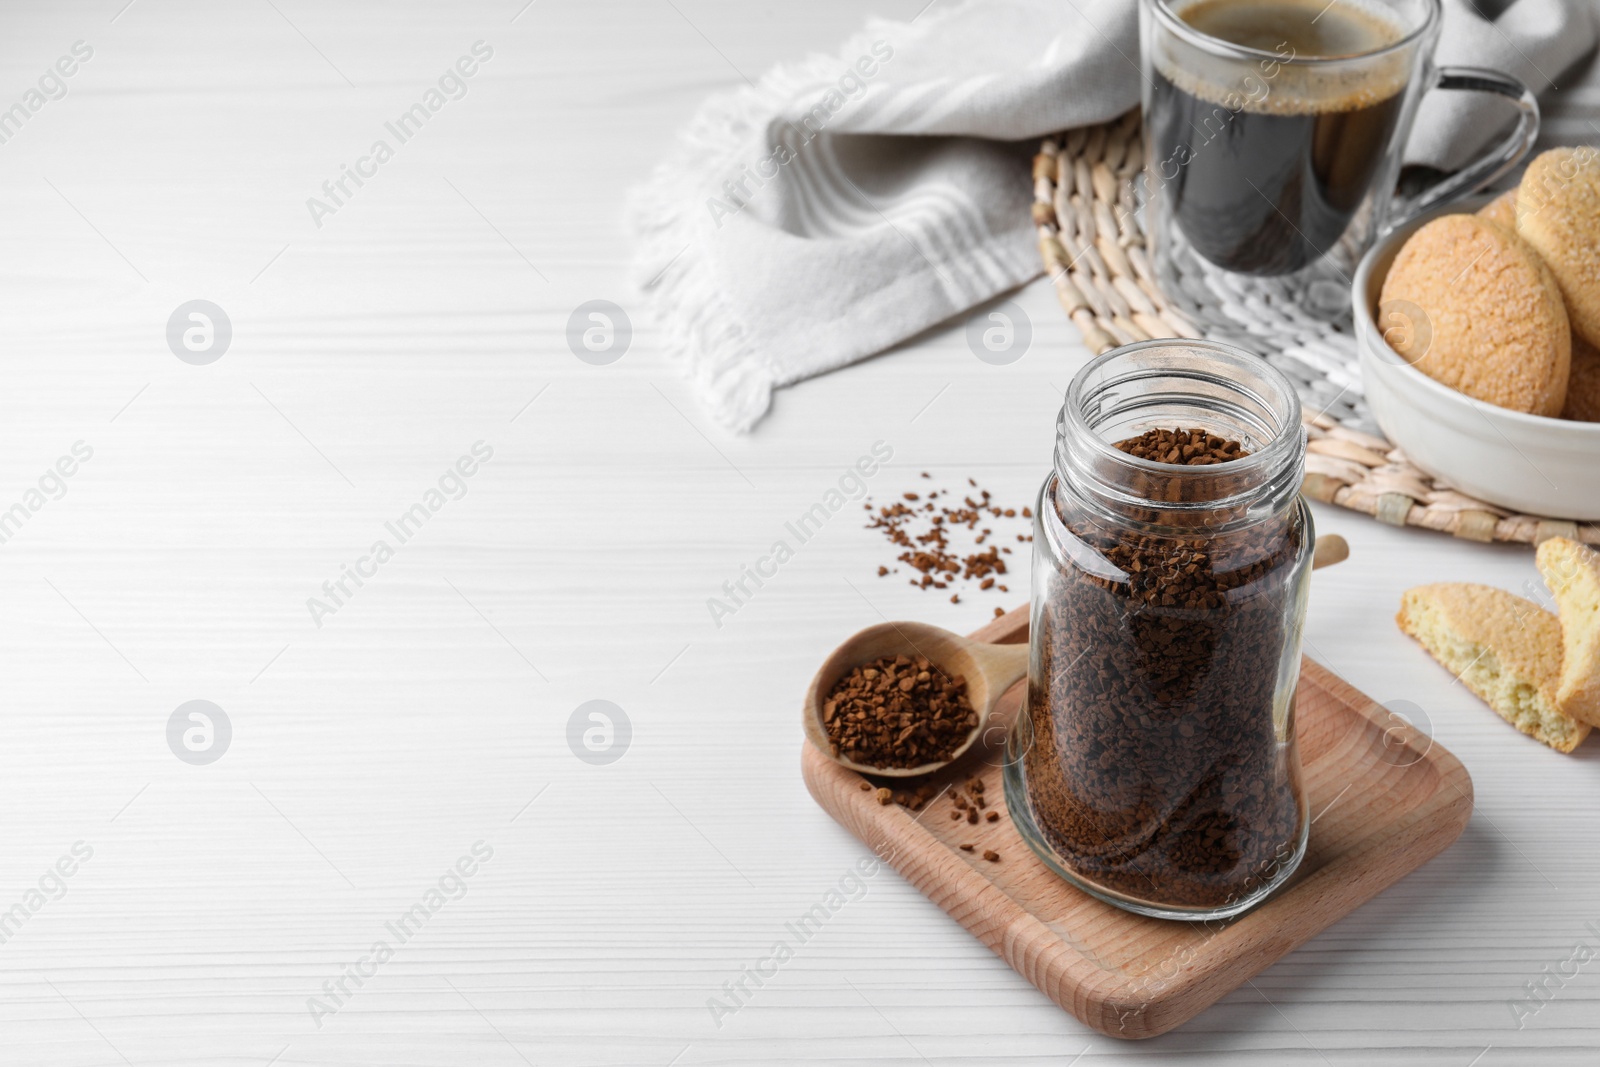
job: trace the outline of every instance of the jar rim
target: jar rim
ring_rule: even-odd
[[[1067,457],[1086,449],[1097,464],[1158,477],[1173,482],[1199,484],[1225,473],[1248,487],[1225,498],[1164,502],[1138,501],[1175,509],[1214,509],[1248,501],[1268,489],[1286,469],[1294,471],[1294,486],[1297,491],[1305,439],[1298,393],[1288,377],[1263,357],[1229,344],[1206,339],[1163,338],[1129,344],[1104,352],[1078,370],[1068,387],[1058,419],[1058,443]],[[1221,384],[1249,396],[1276,424],[1270,428],[1270,439],[1244,457],[1221,464],[1190,466],[1137,457],[1116,447],[1089,424],[1085,409],[1097,394],[1120,383],[1156,374],[1173,375]],[[1202,355],[1238,372],[1237,377],[1224,378],[1213,372],[1147,368],[1133,370],[1126,376],[1100,380],[1106,367],[1137,356],[1166,350],[1175,354]],[[1266,389],[1250,389],[1245,380],[1253,375]]]

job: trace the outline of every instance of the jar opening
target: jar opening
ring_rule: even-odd
[[[1081,369],[1070,384],[1058,421],[1057,473],[1092,500],[1123,515],[1131,508],[1173,514],[1204,512],[1225,523],[1236,509],[1280,508],[1298,491],[1303,470],[1305,436],[1298,397],[1290,380],[1260,357],[1219,342],[1199,340],[1156,340],[1125,346],[1099,356]],[[1247,456],[1209,466],[1188,466],[1137,457],[1118,448],[1116,444],[1154,429],[1198,429],[1240,443]]]

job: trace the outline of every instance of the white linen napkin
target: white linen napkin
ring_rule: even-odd
[[[767,412],[773,389],[861,360],[1029,280],[1041,271],[1034,244],[1028,159],[1045,133],[1111,119],[1139,103],[1137,0],[973,0],[945,10],[932,6],[910,22],[873,21],[832,56],[817,56],[769,71],[758,83],[715,95],[700,107],[671,155],[632,196],[629,213],[640,240],[635,277],[649,291],[669,355],[683,366],[712,419],[735,431],[747,431]],[[1541,91],[1594,45],[1592,0],[1516,0],[1491,22],[1464,0],[1448,0],[1438,61],[1505,69]],[[1407,159],[1447,168],[1458,166],[1496,134],[1505,103],[1475,94],[1453,93],[1421,109]]]

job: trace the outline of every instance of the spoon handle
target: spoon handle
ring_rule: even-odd
[[[974,643],[967,650],[986,678],[989,693],[997,698],[1028,673],[1030,650],[1029,643],[1005,644]]]
[[[1312,568],[1316,569],[1341,562],[1348,558],[1350,549],[1347,542],[1341,535],[1329,533],[1320,535],[1316,538],[1313,553]]]

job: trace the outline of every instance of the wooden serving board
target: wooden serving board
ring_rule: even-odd
[[[861,786],[867,778],[839,766],[807,742],[801,759],[807,788],[826,811],[1060,1006],[1102,1034],[1128,1039],[1151,1038],[1183,1023],[1451,845],[1471,815],[1474,786],[1456,757],[1324,668],[1305,659],[1297,695],[1297,726],[1312,823],[1307,856],[1291,881],[1257,909],[1227,922],[1177,922],[1140,917],[1099,901],[1065,883],[1031,852],[1011,823],[1003,799],[1000,744],[981,745],[932,780],[937,789],[980,776],[998,823],[951,821],[952,799],[942,793],[917,814],[896,804],[882,805]],[[1028,611],[1021,607],[972,635],[1003,644],[1027,640]],[[1022,682],[1001,699],[996,725],[1010,726],[1026,689]],[[982,859],[985,849],[1000,853],[999,863]],[[905,780],[885,780],[883,786],[904,787]]]

